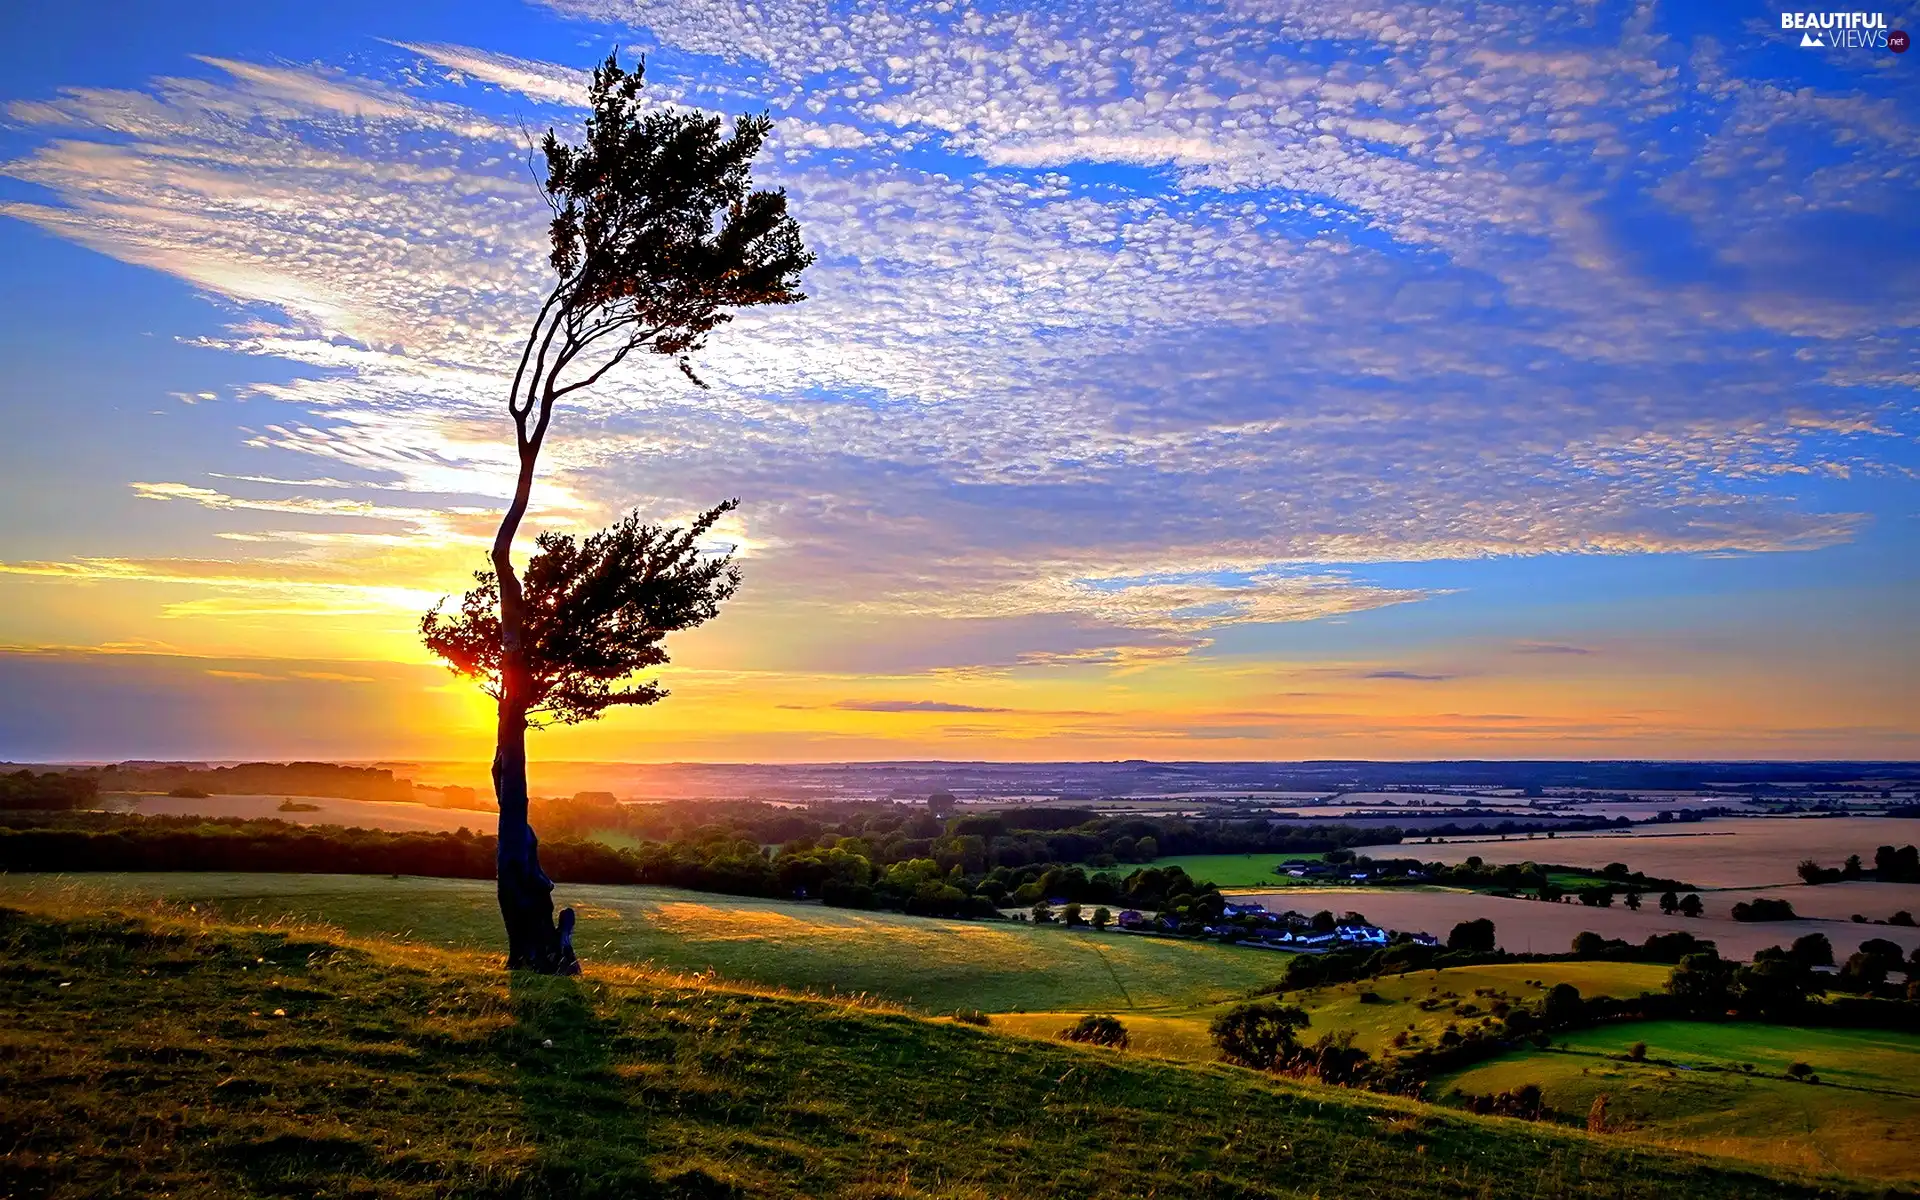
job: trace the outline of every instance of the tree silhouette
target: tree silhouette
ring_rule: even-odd
[[[517,484],[492,546],[491,564],[455,616],[428,613],[421,626],[426,642],[457,671],[482,678],[499,706],[493,778],[499,809],[496,888],[508,938],[508,967],[551,972],[577,971],[570,943],[571,910],[554,923],[550,890],[529,823],[525,736],[531,720],[587,721],[614,704],[650,704],[666,694],[653,683],[622,686],[632,672],[667,661],[659,643],[666,633],[708,620],[739,580],[730,562],[700,559],[694,544],[734,502],[711,509],[682,530],[642,525],[636,515],[581,542],[545,534],[523,580],[513,569],[512,545],[529,503],[537,463],[557,402],[590,387],[634,353],[669,356],[700,387],[688,356],[739,307],[797,302],[799,273],[812,262],[780,190],[753,190],[750,169],[772,126],[766,115],[741,117],[724,137],[719,118],[640,103],[644,63],[627,72],[611,57],[592,74],[584,143],[571,145],[550,131],[543,142],[554,283],[524,341],[509,396],[518,460]]]

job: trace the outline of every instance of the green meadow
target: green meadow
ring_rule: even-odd
[[[1276,872],[1275,868],[1283,862],[1309,861],[1318,862],[1323,856],[1319,853],[1303,853],[1213,854],[1158,857],[1148,865],[1160,868],[1179,867],[1196,881],[1213,883],[1222,888],[1271,888],[1298,882]]]
[[[0,908],[0,1191],[55,1200],[118,1195],[607,1199],[642,1195],[673,1200],[1169,1197],[1233,1200],[1291,1197],[1606,1198],[1867,1196],[1856,1182],[1651,1150],[1639,1143],[1554,1127],[1449,1112],[1411,1101],[1290,1083],[1239,1070],[1009,1037],[845,999],[814,999],[601,963],[584,979],[508,977],[491,954],[342,934],[325,928],[236,926],[203,909],[172,916],[86,915],[72,908],[58,917]]]
[[[1284,999],[1308,1012],[1311,1023],[1302,1036],[1311,1039],[1325,1033],[1351,1032],[1355,1045],[1376,1056],[1389,1048],[1394,1036],[1403,1031],[1425,1045],[1435,1043],[1450,1026],[1465,1032],[1470,1026],[1492,1020],[1490,1009],[1495,1002],[1533,1000],[1556,983],[1571,983],[1585,996],[1633,996],[1662,989],[1670,968],[1643,963],[1557,962],[1450,968],[1291,992]],[[1231,1004],[1217,1003],[1121,1013],[1138,1052],[1195,1061],[1210,1061],[1217,1057],[1209,1032],[1211,1021]],[[1088,1009],[994,1016],[996,1026],[1030,1036],[1052,1036]]]
[[[1607,1096],[1607,1137],[1639,1144],[1681,1148],[1807,1171],[1828,1171],[1908,1183],[1920,1181],[1920,1036],[1873,1031],[1798,1028],[1747,1022],[1725,1023],[1627,1022],[1565,1036],[1552,1050],[1518,1053],[1433,1081],[1428,1094],[1442,1102],[1454,1088],[1480,1095],[1535,1083],[1561,1119],[1583,1126],[1597,1096]],[[1817,1085],[1791,1081],[1783,1073],[1794,1062],[1806,1062],[1818,1077]],[[1647,1043],[1647,1063],[1625,1060],[1634,1042]]]
[[[1280,977],[1288,955],[1216,944],[1014,923],[930,919],[661,888],[562,885],[555,900],[573,905],[581,917],[577,945],[585,962],[642,965],[677,972],[712,972],[724,980],[804,991],[860,994],[934,1013],[966,1007],[990,1010],[1130,1009],[1209,1004],[1231,999]],[[499,944],[499,915],[490,881],[341,875],[134,873],[60,876],[0,875],[0,904],[54,912],[111,904],[140,908],[192,906],[240,923],[295,921],[328,925],[345,933],[450,949],[487,950]]]

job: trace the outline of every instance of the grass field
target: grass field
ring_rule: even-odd
[[[1352,1031],[1356,1045],[1378,1055],[1396,1033],[1405,1031],[1430,1045],[1450,1025],[1464,1032],[1471,1026],[1493,1020],[1488,1013],[1494,1002],[1535,1000],[1556,983],[1570,983],[1585,996],[1637,996],[1648,991],[1662,991],[1672,968],[1653,964],[1587,962],[1533,963],[1453,968],[1386,977],[1289,994],[1287,999],[1309,1012],[1311,1033]]]
[[[1303,883],[1275,870],[1282,863],[1304,861],[1321,862],[1323,854],[1310,852],[1285,854],[1228,854],[1169,856],[1155,859],[1151,865],[1158,867],[1179,866],[1194,880],[1213,883],[1224,889],[1271,889],[1279,887],[1300,887]],[[1561,888],[1576,888],[1609,882],[1603,876],[1576,871],[1554,871],[1547,876]],[[1372,856],[1384,858],[1401,857],[1422,858],[1419,845],[1410,843],[1403,853],[1396,854],[1394,847],[1372,847]],[[1300,904],[1310,903],[1310,897],[1302,897]],[[1342,884],[1329,887],[1352,887]]]
[[[1157,858],[1149,865],[1160,868],[1181,867],[1193,880],[1213,883],[1222,888],[1275,887],[1290,881],[1287,877],[1275,872],[1275,867],[1282,862],[1299,861],[1320,861],[1323,856],[1317,852],[1285,854],[1224,854],[1169,856]]]
[[[1210,1003],[1231,998],[1280,977],[1288,955],[1206,943],[1008,923],[945,921],[657,888],[567,886],[555,894],[580,912],[578,943],[583,959],[716,974],[725,979],[795,989],[869,995],[925,1011],[1096,1008],[1113,1011]],[[492,949],[502,940],[491,882],[339,875],[153,873],[60,876],[0,875],[0,903],[53,912],[100,905],[195,904],[233,919],[266,920],[288,917],[331,925],[353,935],[386,937],[456,949]]]
[[[1302,1036],[1310,1041],[1323,1033],[1352,1032],[1355,1045],[1378,1056],[1400,1030],[1433,1044],[1450,1024],[1463,1030],[1484,1019],[1495,1000],[1531,1000],[1558,982],[1572,983],[1585,996],[1633,996],[1662,989],[1671,968],[1647,964],[1572,962],[1507,964],[1428,971],[1290,993],[1283,999],[1306,1010],[1312,1022]],[[1218,1058],[1208,1030],[1211,1022],[1230,1002],[1115,1013],[1127,1027],[1136,1052],[1207,1063]],[[994,1015],[995,1027],[1027,1036],[1052,1037],[1089,1009]],[[1423,1009],[1420,1003],[1432,999],[1433,1006]]]
[[[1867,1194],[1841,1181],[1817,1188],[1801,1178],[1518,1122],[1448,1114],[1417,1103],[1271,1081],[1246,1072],[1017,1039],[851,1003],[796,999],[600,964],[586,980],[507,977],[487,955],[339,938],[323,931],[223,927],[194,912],[183,919],[51,918],[0,910],[0,1192],[59,1200],[118,1195],[368,1197],[660,1197],[670,1200],[1171,1197],[1246,1200],[1294,1196],[1727,1198]]]
[[[1832,1171],[1907,1183],[1920,1180],[1920,1037],[1873,1031],[1808,1029],[1752,1023],[1634,1022],[1586,1031],[1563,1038],[1566,1049],[1515,1054],[1433,1082],[1429,1094],[1440,1100],[1455,1086],[1471,1093],[1499,1092],[1529,1083],[1540,1085],[1549,1106],[1581,1126],[1597,1094],[1608,1094],[1611,1137],[1636,1143],[1691,1149],[1809,1171]],[[1795,1060],[1809,1063],[1822,1081],[1817,1085],[1789,1082],[1781,1074]],[[1647,1042],[1650,1062],[1637,1064],[1617,1059],[1635,1041]],[[1739,1069],[1744,1062],[1756,1070],[1750,1075]]]

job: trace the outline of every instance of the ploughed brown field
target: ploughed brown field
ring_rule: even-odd
[[[1512,952],[1562,952],[1582,930],[1638,943],[1653,934],[1683,930],[1715,941],[1723,956],[1745,958],[1765,947],[1788,944],[1803,934],[1818,932],[1828,935],[1837,957],[1849,956],[1866,939],[1882,936],[1909,952],[1920,943],[1920,929],[1826,920],[1741,923],[1724,916],[1668,917],[1658,912],[1657,895],[1647,896],[1639,913],[1626,909],[1618,901],[1610,908],[1505,898],[1462,891],[1391,889],[1304,888],[1237,893],[1236,901],[1258,900],[1272,910],[1358,912],[1376,924],[1392,929],[1430,933],[1444,939],[1455,923],[1483,917],[1493,920],[1500,948]],[[1761,894],[1796,901],[1802,894],[1849,888],[1859,885],[1828,885],[1822,888],[1795,887],[1769,890]],[[1715,896],[1704,892],[1703,902]]]
[[[1854,853],[1870,866],[1877,846],[1920,844],[1920,819],[1868,817],[1730,817],[1689,824],[1647,824],[1616,832],[1559,834],[1554,838],[1517,836],[1461,838],[1360,848],[1360,853],[1381,857],[1417,857],[1425,861],[1459,863],[1474,855],[1489,863],[1547,862],[1596,869],[1615,861],[1653,877],[1681,879],[1701,888],[1748,888],[1799,883],[1795,867],[1807,857],[1834,868]]]

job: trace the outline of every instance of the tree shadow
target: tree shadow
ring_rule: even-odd
[[[655,1161],[665,1147],[653,1133],[650,1115],[635,1086],[618,1071],[616,1048],[623,1031],[619,1021],[600,1013],[608,998],[596,984],[580,976],[552,976],[518,970],[510,974],[509,991],[514,1020],[509,1058],[516,1078],[525,1130],[538,1151],[526,1182],[525,1194],[582,1200],[647,1197],[663,1200],[742,1200],[738,1187],[696,1168],[677,1169],[672,1162]]]
[[[597,1013],[595,987],[578,976],[552,976],[516,970],[510,973],[509,990],[513,1020],[509,1058],[515,1075],[526,1132],[538,1150],[527,1189],[531,1195],[590,1197],[652,1195],[659,1189],[646,1157],[643,1116],[628,1106],[611,1051],[618,1027]]]

